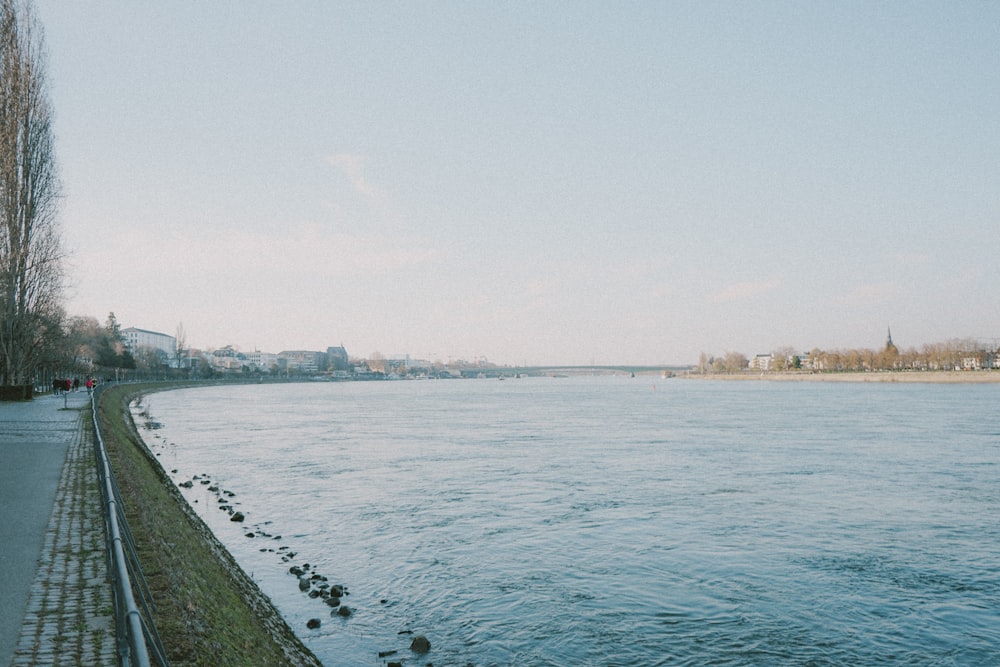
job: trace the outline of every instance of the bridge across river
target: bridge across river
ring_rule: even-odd
[[[462,377],[471,378],[479,377],[490,378],[528,376],[547,376],[551,377],[572,376],[623,375],[670,377],[691,370],[691,366],[665,366],[617,365],[588,365],[584,366],[535,366],[468,368],[461,371]]]

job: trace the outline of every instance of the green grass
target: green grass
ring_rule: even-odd
[[[248,665],[320,665],[319,661],[305,648],[250,578],[244,573],[188,505],[153,455],[149,452],[136,433],[128,409],[129,402],[140,395],[173,387],[156,384],[115,386],[103,391],[97,410],[111,464],[122,491],[127,517],[136,541],[138,556],[156,603],[154,619],[171,666],[200,665],[244,667]]]

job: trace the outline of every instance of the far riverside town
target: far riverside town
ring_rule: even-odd
[[[184,347],[175,336],[134,327],[120,330],[120,338],[134,362],[134,368],[103,368],[84,354],[76,356],[74,374],[107,376],[110,369],[115,379],[196,378],[237,375],[283,378],[302,377],[333,380],[415,379],[419,378],[496,377],[552,373],[561,367],[520,367],[495,365],[484,358],[449,361],[416,359],[408,355],[382,356],[376,353],[370,358],[351,357],[343,345],[329,347],[325,350],[245,351],[234,345],[204,350]],[[902,349],[896,346],[889,329],[884,344],[874,349],[812,350],[804,352],[785,347],[748,357],[740,352],[727,352],[718,356],[702,353],[697,363],[689,366],[597,366],[561,368],[569,373],[573,368],[593,372],[655,372],[664,374],[727,375],[781,373],[823,373],[965,371],[1000,370],[1000,349],[996,340],[959,339]]]

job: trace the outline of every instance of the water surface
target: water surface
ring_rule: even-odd
[[[189,389],[151,395],[144,406],[163,427],[144,436],[178,483],[203,475],[185,495],[324,664],[383,664],[388,658],[423,665],[831,665],[857,664],[1000,665],[1000,386],[723,382],[601,377],[234,386]],[[303,564],[350,589],[351,618],[330,617],[330,607],[301,593],[288,567]],[[410,653],[408,630],[429,637],[433,650],[421,658]],[[247,517],[240,525],[218,508],[220,495]],[[320,629],[306,629],[309,618],[322,618]]]

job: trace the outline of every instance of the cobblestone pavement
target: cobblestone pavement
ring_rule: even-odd
[[[116,658],[111,587],[107,574],[101,505],[94,459],[92,434],[88,427],[90,415],[89,406],[81,411],[62,471],[40,558],[17,645],[10,667],[47,666],[102,666],[115,664]]]

